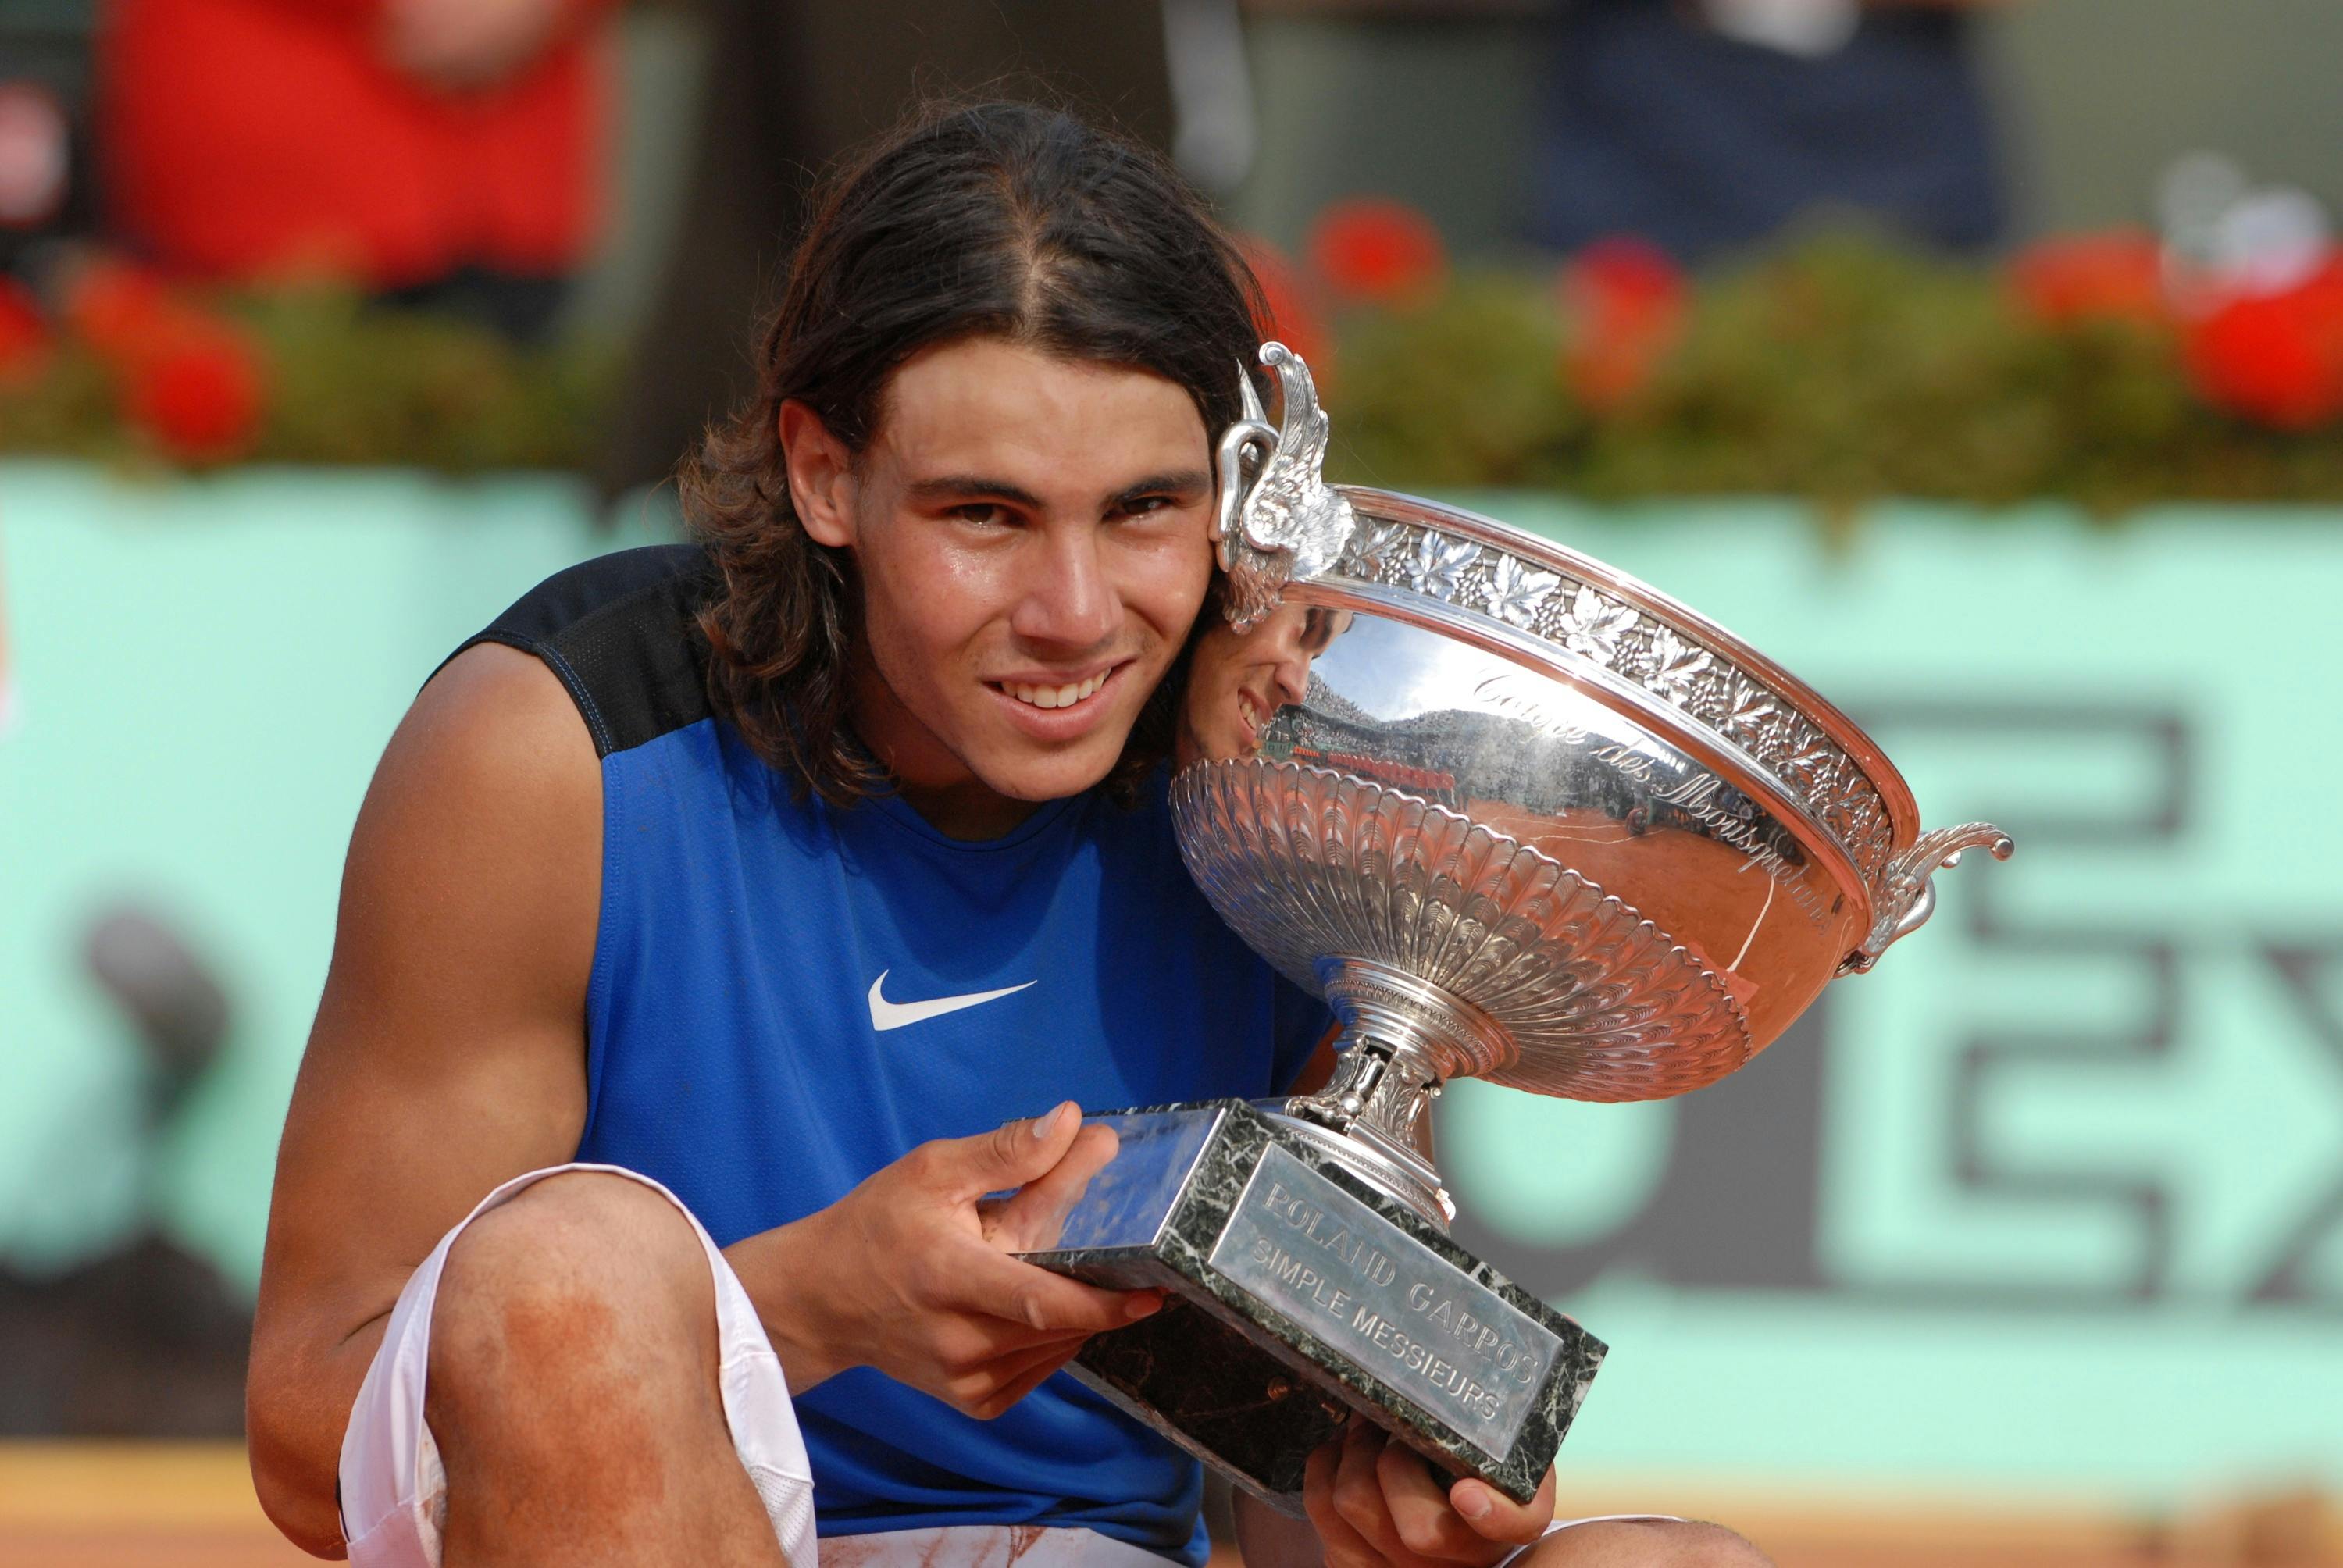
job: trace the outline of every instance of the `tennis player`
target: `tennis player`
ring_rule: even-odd
[[[603,557],[533,589],[434,675],[391,740],[353,833],[332,963],[280,1150],[251,1365],[248,1430],[258,1494],[285,1533],[315,1553],[404,1568],[438,1564],[1202,1563],[1198,1466],[1057,1371],[1086,1337],[1158,1310],[1154,1294],[1098,1290],[1008,1256],[1043,1243],[1113,1144],[1077,1110],[1283,1091],[1305,1070],[1329,1020],[1221,925],[1181,867],[1163,803],[1178,667],[1210,584],[1211,435],[1237,417],[1235,367],[1255,359],[1254,287],[1193,195],[1151,154],[1053,111],[999,105],[934,108],[868,151],[827,192],[760,347],[761,392],[686,468],[680,492],[696,542]],[[1493,1563],[1527,1543],[1557,1563],[1756,1562],[1725,1533],[1678,1523],[1587,1524],[1550,1535],[1552,1484],[1523,1507],[1472,1481],[1443,1492],[1415,1458],[1362,1433],[1313,1465],[1308,1531],[1245,1508],[1258,1561]]]

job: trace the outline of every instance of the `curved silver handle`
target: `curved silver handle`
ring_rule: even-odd
[[[1232,425],[1222,433],[1217,448],[1217,487],[1213,538],[1217,559],[1223,572],[1236,569],[1236,547],[1241,543],[1241,510],[1249,481],[1246,477],[1247,463],[1263,461],[1274,447],[1278,431],[1262,419],[1249,417]],[[1248,403],[1258,408],[1258,403],[1252,393],[1249,377],[1243,379]]]
[[[1277,371],[1282,394],[1279,424],[1269,424],[1250,375],[1240,372],[1242,418],[1222,434],[1216,447],[1220,488],[1215,518],[1216,551],[1227,580],[1227,615],[1236,630],[1248,630],[1279,604],[1286,582],[1313,577],[1337,561],[1356,521],[1348,499],[1324,483],[1322,472],[1330,427],[1305,363],[1283,345],[1272,341],[1261,346],[1260,361]],[[1244,463],[1259,447],[1259,473],[1247,488],[1242,486]]]
[[[1996,859],[2006,860],[2014,851],[2014,842],[2007,833],[1988,823],[1974,822],[1924,833],[1910,848],[1891,860],[1881,872],[1875,893],[1873,927],[1863,944],[1841,963],[1839,974],[1867,972],[1889,946],[1926,923],[1935,910],[1936,897],[1931,879],[1935,871],[1956,865],[1966,849],[1983,847]]]

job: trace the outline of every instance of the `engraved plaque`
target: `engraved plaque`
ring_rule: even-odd
[[[1212,1266],[1259,1300],[1306,1325],[1329,1349],[1413,1400],[1491,1454],[1510,1451],[1559,1348],[1554,1334],[1282,1148],[1267,1149],[1210,1256]]]
[[[1351,1187],[1351,1173],[1280,1108],[1222,1101],[1104,1113],[1092,1119],[1117,1130],[1122,1149],[1073,1208],[1059,1247],[1021,1255],[1039,1265],[1117,1289],[1164,1289],[1166,1310],[1089,1339],[1065,1370],[1128,1414],[1146,1423],[1275,1510],[1301,1519],[1309,1459],[1354,1418],[1371,1420],[1444,1472],[1476,1476],[1519,1503],[1533,1498],[1606,1352],[1600,1339],[1478,1263],[1403,1205]]]

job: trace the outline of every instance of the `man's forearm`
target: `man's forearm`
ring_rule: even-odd
[[[840,1345],[840,1336],[823,1313],[823,1263],[818,1229],[824,1215],[819,1214],[748,1237],[721,1250],[753,1302],[792,1395],[800,1394],[856,1363],[856,1358]]]
[[[386,1311],[332,1346],[287,1346],[280,1336],[267,1333],[266,1319],[256,1336],[246,1387],[246,1417],[248,1458],[256,1493],[267,1517],[296,1545],[316,1556],[341,1560],[347,1553],[336,1496],[342,1442],[357,1393],[386,1332],[390,1313]]]

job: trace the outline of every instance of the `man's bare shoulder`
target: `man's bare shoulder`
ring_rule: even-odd
[[[421,785],[436,793],[477,785],[565,797],[598,789],[598,765],[592,739],[568,690],[543,661],[532,655],[500,644],[481,642],[457,655],[422,689],[386,751],[383,772],[401,786]]]
[[[433,982],[473,996],[491,1018],[520,1006],[533,1011],[581,1005],[599,901],[600,778],[596,749],[575,703],[553,671],[532,655],[485,643],[458,655],[423,689],[387,749],[353,834],[333,979],[367,981],[377,958],[388,970],[380,981],[411,994],[427,962],[438,970]]]
[[[460,1000],[475,1031],[491,1033],[503,1023],[577,1018],[590,960],[599,890],[599,763],[581,717],[558,678],[538,658],[510,648],[482,644],[459,654],[426,685],[388,743],[353,831],[333,963],[311,1055],[336,1048],[346,1016],[337,1004],[353,993],[365,1000],[365,1018],[406,1018],[409,1026],[372,1047],[402,1054],[432,1049],[443,1000]]]

